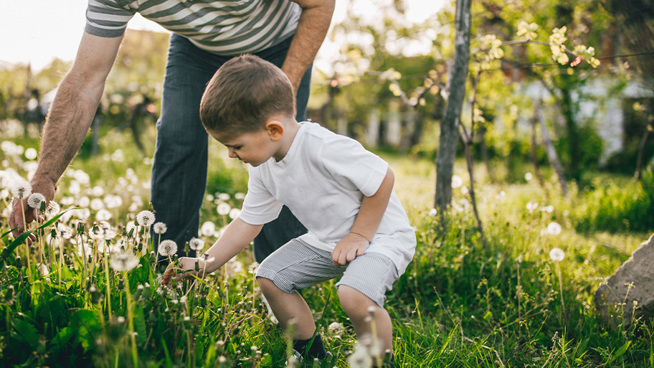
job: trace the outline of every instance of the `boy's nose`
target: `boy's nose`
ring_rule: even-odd
[[[228,156],[231,158],[237,158],[237,156],[234,149],[232,148],[228,148]]]

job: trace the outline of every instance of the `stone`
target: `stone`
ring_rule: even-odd
[[[648,240],[640,245],[626,262],[595,291],[594,298],[595,305],[602,320],[610,326],[616,327],[621,323],[626,328],[639,318],[649,318],[654,316],[654,234]]]

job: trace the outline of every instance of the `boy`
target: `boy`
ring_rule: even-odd
[[[196,262],[203,273],[213,272],[250,244],[264,224],[276,218],[285,204],[308,229],[308,233],[290,241],[261,263],[256,276],[261,290],[283,329],[294,319],[294,349],[298,355],[321,359],[327,356],[319,334],[314,337],[316,328],[311,311],[302,297],[297,291],[332,278],[342,277],[337,284],[340,303],[351,320],[358,338],[371,333],[371,323],[367,318],[373,311],[379,349],[377,359],[392,349],[392,326],[390,318],[383,306],[386,292],[405,270],[415,251],[416,240],[415,233],[393,189],[394,177],[386,162],[366,150],[355,140],[335,134],[314,123],[295,121],[295,101],[291,84],[283,72],[273,65],[255,56],[243,55],[224,64],[210,81],[202,98],[200,109],[201,119],[208,133],[228,148],[229,156],[250,164],[248,190],[240,215],[228,225],[223,234],[207,252],[207,258],[179,258],[182,270],[194,270]],[[163,279],[166,284],[175,273],[170,268]]]

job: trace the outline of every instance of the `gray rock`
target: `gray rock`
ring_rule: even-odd
[[[635,320],[642,317],[654,317],[654,234],[647,241],[643,243],[621,267],[604,283],[599,286],[594,295],[595,305],[603,321],[611,326],[615,327],[622,323],[623,327],[628,327]]]

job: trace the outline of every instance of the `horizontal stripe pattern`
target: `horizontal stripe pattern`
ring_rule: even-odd
[[[124,33],[128,22],[137,12],[145,18],[154,21],[170,31],[184,36],[201,49],[221,55],[234,55],[261,51],[280,42],[293,34],[297,26],[301,10],[298,5],[287,0],[223,0],[219,1],[205,0],[89,0],[86,15],[87,19],[86,32],[103,37],[118,37]]]

